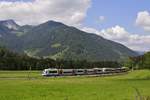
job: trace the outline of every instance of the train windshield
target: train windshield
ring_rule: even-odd
[[[51,71],[53,70],[50,70],[49,73],[57,73],[57,71],[55,70]]]

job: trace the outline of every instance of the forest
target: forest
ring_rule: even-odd
[[[75,68],[73,69],[80,68],[101,68],[106,67],[110,68],[123,67],[129,67],[131,69],[150,69],[150,52],[148,52],[143,55],[135,57],[130,57],[124,61],[120,62],[114,61],[95,61],[79,60],[67,60],[59,59],[53,60],[55,59],[46,58],[40,57],[42,58],[36,58],[30,57],[25,54],[19,54],[8,50],[8,49],[0,47],[0,70],[42,70],[48,68],[59,68],[68,69]]]
[[[83,60],[68,60],[58,59],[54,60],[49,58],[36,58],[30,57],[25,54],[18,54],[14,52],[7,50],[9,49],[3,48],[1,46],[0,51],[0,70],[42,70],[48,68],[61,68],[68,69],[75,68],[73,69],[78,68],[93,68],[110,67],[112,68],[117,67],[121,67],[121,64],[116,61],[117,62],[113,61],[99,61],[95,62]]]

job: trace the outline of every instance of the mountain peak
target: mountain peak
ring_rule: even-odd
[[[50,20],[45,23],[53,24],[51,23],[63,24],[63,23],[52,20]]]
[[[18,23],[17,25],[16,22],[14,20],[10,19],[8,20],[4,20],[0,21],[0,25],[1,24],[9,29],[17,30],[19,27]]]
[[[43,25],[54,26],[52,27],[64,25],[63,23],[51,20],[48,21],[42,24]]]

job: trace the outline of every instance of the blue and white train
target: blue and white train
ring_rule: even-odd
[[[42,75],[45,76],[68,76],[83,75],[98,75],[99,73],[99,75],[103,74],[107,74],[120,73],[127,72],[128,70],[128,68],[124,67],[120,68],[100,68],[86,69],[58,69],[54,68],[44,69]]]

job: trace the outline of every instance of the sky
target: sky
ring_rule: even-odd
[[[134,50],[141,51],[150,51],[150,8],[149,3],[150,5],[150,0],[0,0],[0,20],[13,19],[19,24],[22,25],[28,24],[32,25],[36,25],[45,22],[49,20],[53,20],[61,22],[66,24],[72,26],[76,27],[86,32],[96,34],[110,40],[121,43],[130,48]]]

